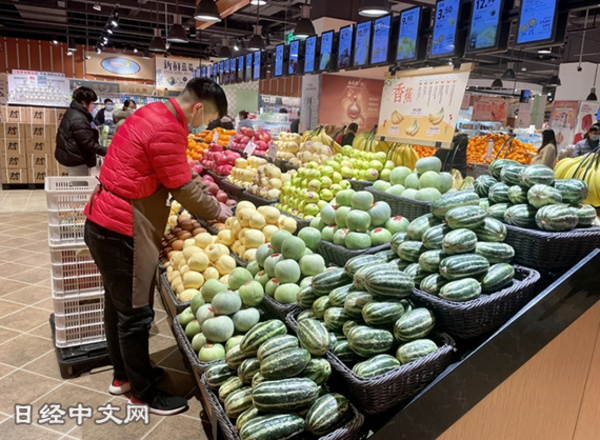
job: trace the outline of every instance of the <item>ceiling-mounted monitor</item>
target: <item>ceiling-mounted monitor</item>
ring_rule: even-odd
[[[238,66],[238,71],[237,82],[242,83],[240,82],[244,82],[244,77],[245,79],[244,73],[245,61],[245,57],[244,55],[240,55],[237,62]]]
[[[284,58],[285,48],[285,44],[280,44],[276,46],[275,53],[275,58],[274,77],[282,77],[283,75]]]
[[[372,26],[372,20],[356,24],[356,34],[354,48],[354,54],[352,67],[357,68],[368,66],[369,61]]]
[[[460,0],[438,0],[436,4],[433,32],[429,55],[430,58],[451,57],[457,54],[458,46],[457,35],[458,29],[458,23],[460,8]]]
[[[426,46],[426,40],[420,40],[419,37],[421,26],[423,19],[423,8],[419,6],[404,10],[400,13],[398,42],[397,40],[396,61],[398,62],[413,61],[418,59],[419,47]]]
[[[230,83],[233,84],[237,82],[237,58],[232,58],[230,61]]]
[[[317,43],[317,36],[310,36],[305,41],[305,50],[304,69],[304,73],[306,74],[315,73],[315,66]]]
[[[219,68],[218,63],[214,63],[213,66],[212,75],[214,80],[217,81],[219,74]]]
[[[291,75],[296,75],[300,73],[299,63],[300,41],[298,40],[292,40],[289,46],[289,54],[288,71],[288,75],[293,76]]]
[[[506,49],[507,45],[510,28],[510,23],[502,21],[504,12],[505,0],[474,0],[472,5],[468,38],[467,40],[466,51],[470,53],[493,51]]]
[[[373,21],[373,30],[372,47],[370,60],[370,64],[373,66],[387,64],[388,60],[391,31],[391,23],[392,15],[387,15]]]
[[[222,77],[223,75],[223,83],[225,84],[229,84],[230,82],[230,78],[229,74],[230,70],[230,60],[228,59],[227,58],[224,62],[224,71]]]
[[[255,81],[261,79],[261,66],[262,68],[261,59],[261,55],[262,55],[261,51],[257,51],[255,52],[254,53],[254,59],[253,76],[253,80]]]
[[[555,40],[558,17],[558,0],[521,0],[521,7],[519,16],[516,41],[518,45],[542,43],[551,43]]]
[[[337,65],[338,70],[346,69],[351,67],[352,59],[353,36],[354,32],[354,25],[349,25],[340,29],[339,36],[338,54]]]
[[[321,42],[319,60],[319,67],[318,71],[321,72],[332,70],[332,56],[334,36],[334,31],[326,31],[321,36]]]
[[[246,55],[245,77],[245,82],[249,82],[252,81],[253,60],[253,53],[251,52]]]

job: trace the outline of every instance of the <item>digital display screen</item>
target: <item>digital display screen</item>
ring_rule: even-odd
[[[316,50],[317,36],[312,36],[306,39],[305,50],[304,73],[313,73],[315,70],[315,62]]]
[[[556,20],[557,4],[558,0],[522,0],[518,27],[517,40],[517,44],[522,44],[548,41],[553,39]]]
[[[205,78],[207,76],[206,73],[206,67],[204,66],[202,66],[201,71],[201,77]]]
[[[433,36],[430,55],[435,57],[454,54],[455,50],[455,44],[459,11],[460,4],[460,0],[439,0],[436,5]]]
[[[219,64],[219,72],[221,75],[225,72],[224,69],[224,61],[220,61]]]
[[[319,62],[319,71],[324,71],[329,69],[330,66],[333,44],[334,31],[329,31],[321,34],[321,44]]]
[[[246,56],[246,68],[245,81],[249,83],[252,79],[253,58],[253,53],[248,53]]]
[[[375,20],[374,23],[373,38],[373,42],[371,56],[371,64],[385,63],[388,58],[388,51],[390,39],[391,23],[391,15],[388,15]]]
[[[354,51],[353,67],[361,67],[367,65],[369,59],[370,47],[371,31],[372,25],[371,20],[367,22],[363,22],[358,24],[356,28],[356,35]]]
[[[288,75],[294,75],[299,72],[299,40],[295,40],[290,43],[290,58],[288,66]]]
[[[281,77],[283,74],[283,69],[285,44],[281,44],[276,46],[275,59],[275,65],[274,76],[277,77]]]
[[[224,61],[224,72],[223,79],[225,84],[227,84],[230,82],[230,78],[229,74],[230,70],[230,60],[228,59]]]
[[[244,80],[244,65],[245,59],[244,55],[242,55],[238,57],[238,80],[239,82],[243,82]]]
[[[232,58],[230,61],[230,81],[231,83],[235,83],[236,82],[237,72],[237,68],[236,70],[237,64],[237,60],[236,58]]]
[[[215,79],[218,75],[218,63],[214,63],[213,66],[213,76]]]
[[[261,69],[261,51],[256,51],[254,54],[254,63],[253,80],[258,80],[260,79]]]
[[[354,30],[353,25],[351,25],[340,29],[338,52],[338,69],[343,69],[347,68],[351,66],[352,53],[353,31]]]
[[[470,24],[470,32],[468,42],[468,48],[471,50],[482,50],[495,48],[498,44],[498,37],[502,12],[503,0],[474,0],[473,5]]]
[[[416,7],[402,11],[400,18],[400,26],[396,59],[398,61],[412,60],[416,58],[417,43],[420,21],[421,7]]]

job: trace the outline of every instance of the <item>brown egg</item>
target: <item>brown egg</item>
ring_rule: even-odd
[[[167,255],[167,260],[170,260],[173,254],[175,254],[176,251],[174,250],[172,250],[168,252]]]
[[[190,220],[185,220],[180,223],[181,228],[184,230],[190,231],[194,229],[194,226],[192,221]]]
[[[192,233],[188,231],[183,231],[179,232],[177,237],[181,240],[185,240],[192,237]]]
[[[183,249],[184,241],[182,240],[174,240],[171,245],[173,249],[174,250],[179,251]]]
[[[173,242],[174,242],[179,239],[176,238],[178,237],[171,237],[167,242],[167,244],[172,246]]]
[[[197,227],[199,228],[195,228],[192,233],[192,237],[193,235],[194,237],[202,233],[206,232],[206,229],[201,227]]]
[[[180,231],[183,229],[178,226],[176,226],[171,229],[171,233],[175,235]]]

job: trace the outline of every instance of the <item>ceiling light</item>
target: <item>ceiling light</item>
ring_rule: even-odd
[[[119,17],[119,13],[117,8],[115,8],[112,15],[109,20],[109,25],[113,27],[114,28],[118,27]]]
[[[507,68],[504,72],[502,78],[505,79],[512,80],[516,79],[516,74],[513,68],[513,63],[511,62],[509,63],[508,64]]]
[[[100,3],[98,2],[97,2],[93,5],[92,9],[96,11],[100,12],[102,8],[101,7]]]
[[[252,38],[250,40],[248,44],[248,49],[251,51],[265,50],[265,44],[263,39],[261,36],[261,31],[262,27],[259,25],[254,25],[254,34]]]
[[[137,47],[134,47],[133,50],[134,53],[138,53],[138,51]]]
[[[102,36],[102,40],[105,44],[106,43],[108,42],[108,38],[106,36]]]
[[[114,33],[113,29],[109,26],[106,26],[104,30],[109,34],[113,35],[112,34]]]
[[[544,55],[548,54],[552,54],[552,49],[550,48],[543,48],[545,49],[540,49],[536,52],[539,54],[544,54]]]
[[[251,5],[260,6],[266,5],[267,2],[264,0],[251,0],[250,3]]]
[[[180,43],[188,43],[189,41],[187,37],[187,33],[181,24],[174,24],[171,28],[167,36],[167,41],[171,42]]]
[[[592,86],[590,94],[587,96],[586,100],[589,101],[598,101],[598,98],[596,94],[596,88]]]
[[[524,65],[522,68],[521,66],[521,71],[525,72],[526,70],[527,72],[527,69]]]
[[[310,5],[302,5],[301,17],[294,30],[294,34],[293,35],[297,38],[307,38],[312,35],[316,34],[314,26],[310,18]]]
[[[58,45],[59,43],[57,39],[55,37],[52,41],[52,42],[54,45]]]
[[[233,47],[234,51],[239,51],[239,47],[237,43],[238,42],[235,42]]]
[[[99,46],[97,46],[96,49],[96,53],[99,54],[102,52],[102,48]]]
[[[219,55],[220,58],[232,58],[233,56],[231,50],[228,45],[228,41],[227,39],[223,39]]]
[[[160,34],[160,29],[154,29],[154,36],[150,44],[149,49],[150,52],[156,52],[165,53],[167,50],[164,42]]]
[[[69,37],[68,42],[68,46],[67,48],[68,50],[73,52],[77,50],[77,48],[74,37]]]
[[[102,47],[106,46],[105,45],[105,42],[101,41],[100,40],[98,44]]]
[[[143,54],[142,58],[146,59],[150,59],[150,51],[147,49],[145,49],[143,53]]]
[[[72,52],[69,48],[69,50],[67,50],[66,55],[68,56],[72,56],[73,54],[73,50]]]
[[[372,18],[380,17],[391,13],[391,8],[389,4],[388,0],[362,0],[361,5],[359,9],[359,15]]]
[[[503,83],[501,79],[497,77],[493,82],[491,86],[493,88],[501,88],[503,87]]]
[[[198,4],[195,11],[194,16],[196,20],[212,22],[221,22],[221,16],[218,7],[214,1],[215,0],[201,0]]]
[[[556,87],[561,85],[561,81],[558,75],[558,71],[555,70],[547,85],[550,86]]]

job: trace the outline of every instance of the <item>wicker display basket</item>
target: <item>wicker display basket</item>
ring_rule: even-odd
[[[335,265],[339,267],[343,267],[348,259],[364,254],[372,254],[389,249],[391,244],[387,243],[379,246],[371,247],[366,249],[350,250],[343,246],[338,245],[322,240],[319,243],[317,253],[321,255],[325,259],[326,263]]]
[[[172,289],[165,273],[162,273],[160,279],[161,281],[159,287],[161,295],[164,300],[165,304],[165,308],[170,318],[173,318],[178,315],[192,303],[190,301],[186,302],[182,302],[178,300],[176,294]]]
[[[320,440],[357,440],[363,437],[363,433],[361,429],[364,422],[364,417],[357,411],[355,407],[351,405],[351,409],[353,415],[346,424],[326,436],[320,437],[312,435],[307,432],[294,437],[295,440],[303,439]],[[201,377],[201,385],[209,403],[213,409],[215,415],[221,428],[223,435],[226,440],[241,440],[232,421],[227,417],[223,408],[215,392],[206,382],[204,376]]]
[[[353,190],[358,191],[364,190],[368,187],[372,186],[374,182],[370,181],[358,180],[351,179],[349,181]]]
[[[245,188],[237,186],[231,183],[224,178],[218,183],[220,188],[224,191],[233,199],[237,201],[240,201],[245,190]]]
[[[244,200],[252,202],[256,207],[273,205],[278,202],[278,200],[268,199],[263,198],[251,193],[248,191],[244,191],[241,196],[241,200]]]
[[[592,251],[600,246],[600,227],[580,228],[567,232],[549,232],[518,227],[506,224],[507,236],[505,242],[513,247],[515,251],[514,262],[520,265],[546,271],[570,268],[586,256]]]
[[[431,202],[424,202],[393,195],[374,189],[371,187],[367,187],[366,190],[373,194],[375,201],[383,201],[389,204],[393,216],[402,216],[411,221],[423,215],[430,213],[431,209]]]
[[[294,219],[295,220],[297,224],[297,228],[294,234],[295,236],[302,229],[306,227],[310,226],[310,224],[311,220],[309,220],[301,219],[286,212],[280,210],[281,214]]]
[[[231,257],[235,260],[238,267],[244,267],[244,268],[249,264],[234,252],[232,251],[230,251],[230,253]]]
[[[183,352],[184,356],[188,359],[193,369],[197,371],[201,375],[210,365],[224,361],[222,359],[209,362],[204,362],[199,360],[197,355],[194,351],[189,340],[186,335],[183,326],[179,322],[179,314],[173,318],[172,327],[178,345]]]
[[[283,304],[277,301],[269,295],[265,294],[263,298],[261,305],[269,314],[282,321],[285,321],[288,314],[294,310],[297,306],[297,303],[289,304]]]
[[[529,302],[536,294],[535,286],[540,277],[539,273],[535,270],[515,265],[515,278],[511,285],[493,294],[483,294],[476,299],[464,302],[457,302],[449,301],[434,295],[415,289],[413,293],[415,301],[434,311],[437,321],[444,330],[455,336],[462,338],[469,338],[483,335],[499,328]]]
[[[367,379],[358,376],[352,372],[352,368],[343,363],[339,358],[328,351],[326,356],[332,367],[341,377],[361,409],[370,414],[378,414],[409,400],[417,394],[446,369],[450,363],[454,349],[455,343],[451,336],[444,333],[436,333],[430,336],[439,346],[438,350],[422,358],[404,365],[383,375]],[[286,317],[287,324],[296,332],[297,326],[296,318],[301,310],[297,308]]]

